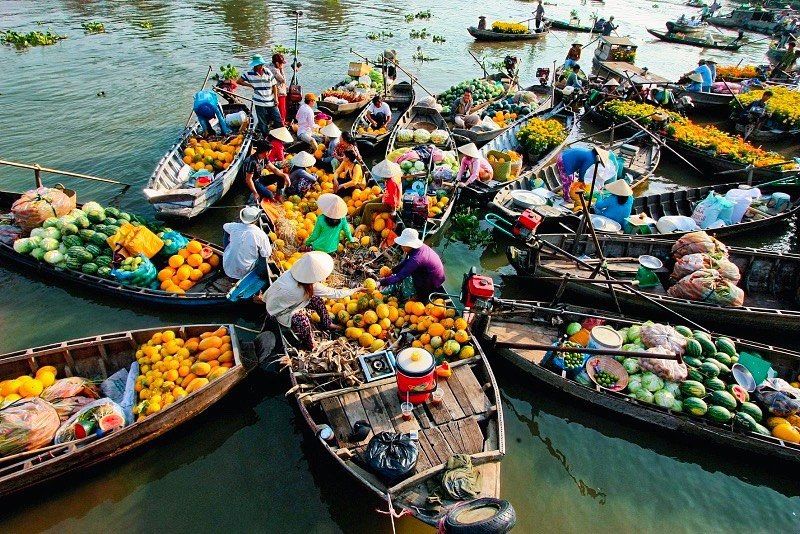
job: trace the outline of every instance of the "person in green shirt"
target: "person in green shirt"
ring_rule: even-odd
[[[319,196],[317,203],[322,213],[317,219],[311,235],[306,239],[305,244],[315,250],[331,254],[337,251],[340,241],[341,232],[351,243],[356,241],[352,234],[349,223],[346,218],[347,212],[347,206],[343,199],[335,194],[326,193]]]

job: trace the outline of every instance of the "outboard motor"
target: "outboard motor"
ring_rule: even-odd
[[[541,85],[547,85],[550,78],[550,72],[551,72],[550,68],[537,68],[536,73],[536,77],[539,81]]]
[[[478,275],[475,267],[472,267],[469,272],[464,275],[464,280],[462,286],[461,300],[465,307],[469,308],[474,312],[479,312],[488,310],[492,307],[491,301],[494,296],[494,289],[493,278],[486,276]]]
[[[526,241],[530,236],[536,232],[536,228],[541,224],[543,217],[539,214],[530,209],[526,209],[518,218],[513,225],[512,230],[513,235]]]

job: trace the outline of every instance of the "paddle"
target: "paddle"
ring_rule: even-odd
[[[213,70],[213,66],[209,66],[203,83],[200,89],[201,92],[204,88]],[[186,122],[184,129],[188,128],[194,113],[194,109],[192,109]]]
[[[475,56],[471,50],[467,50],[469,54],[481,68],[483,72],[484,76],[484,78],[488,77],[488,72],[483,61],[481,61]]]

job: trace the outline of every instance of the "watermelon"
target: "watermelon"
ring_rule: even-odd
[[[112,217],[107,217],[104,222],[105,222],[106,225],[114,225],[114,226],[118,225],[118,222],[116,218]]]
[[[715,377],[719,375],[720,371],[719,367],[713,363],[708,361],[704,361],[698,369],[701,374],[708,378]]]
[[[724,381],[723,381],[718,378],[709,378],[704,381],[705,388],[710,391],[718,391],[725,390],[726,385]]]
[[[731,356],[723,352],[718,352],[712,357],[716,360],[724,365],[729,368],[732,364]]]
[[[686,380],[680,384],[680,390],[681,394],[685,397],[702,397],[706,395],[706,390],[704,386],[701,382],[692,380]]]
[[[727,391],[731,393],[737,400],[738,402],[743,403],[749,401],[749,395],[746,389],[741,386],[737,384],[732,384],[727,386]]]
[[[766,436],[771,436],[771,433],[769,429],[757,422],[751,430],[756,433]]]
[[[698,341],[702,348],[702,353],[706,356],[710,356],[714,355],[717,351],[715,346],[707,335],[703,333],[698,331],[695,335],[694,339]]]
[[[119,218],[120,214],[120,210],[114,207],[109,206],[105,208],[105,215],[108,217]]]
[[[65,267],[71,270],[81,270],[81,263],[78,258],[72,256],[68,254],[65,259]]]
[[[112,271],[110,267],[106,266],[100,266],[97,271],[97,275],[102,277],[109,278],[111,277],[111,273]]]
[[[719,370],[719,374],[725,375],[730,373],[730,369],[725,365],[721,362],[717,360],[714,358],[707,358],[703,361],[708,362],[714,364]]]
[[[101,232],[95,232],[93,236],[88,240],[93,244],[100,247],[108,246],[107,241],[108,237],[105,233]]]
[[[684,356],[683,358],[684,362],[687,366],[695,368],[699,368],[701,366],[702,362],[699,358],[690,356]]]
[[[111,265],[112,259],[111,257],[105,255],[101,255],[101,256],[96,257],[94,262],[98,264],[98,266],[104,267],[103,266],[109,267]]]
[[[90,245],[86,245],[85,250],[89,253],[94,257],[98,257],[101,253],[100,249],[97,245],[93,244],[88,244]]]
[[[736,412],[734,415],[734,423],[737,427],[752,431],[755,429],[758,424],[755,420],[750,414],[743,412]]]
[[[763,415],[762,410],[755,404],[747,401],[741,403],[738,411],[742,413],[746,413],[752,417],[755,421],[760,423],[763,419]]]
[[[77,235],[66,235],[62,240],[62,243],[67,247],[80,246],[84,245],[82,239]]]
[[[705,377],[696,369],[692,368],[689,368],[687,372],[687,377],[689,380],[701,382],[704,381]]]
[[[95,230],[89,229],[83,229],[79,231],[79,235],[82,240],[86,242],[91,240],[92,236],[96,233]]]
[[[716,348],[718,352],[723,352],[729,356],[733,356],[737,354],[735,343],[729,338],[725,337],[718,337],[715,343]]]
[[[97,264],[89,262],[82,265],[81,270],[83,273],[91,275],[95,275],[97,273],[98,269],[99,268]]]
[[[730,410],[735,410],[737,406],[737,402],[735,398],[729,392],[722,390],[717,391],[712,391],[709,398],[710,403],[715,405],[722,406]]]
[[[685,355],[686,356],[694,358],[699,358],[702,356],[703,348],[699,341],[695,339],[688,339],[686,348]]]
[[[705,402],[701,399],[696,397],[687,397],[682,402],[682,406],[684,413],[696,416],[702,416],[706,414],[708,407]]]
[[[118,217],[120,221],[131,221],[131,216],[129,213],[125,212],[120,212],[119,217]]]
[[[721,423],[727,423],[733,418],[733,414],[726,408],[722,406],[717,405],[709,406],[706,413],[706,417],[716,422]]]
[[[674,327],[675,330],[686,338],[688,339],[692,339],[693,337],[692,331],[687,327],[682,325],[679,325]]]

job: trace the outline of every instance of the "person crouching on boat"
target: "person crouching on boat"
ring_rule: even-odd
[[[193,107],[194,112],[202,129],[203,135],[215,135],[216,132],[210,123],[211,119],[216,118],[218,127],[222,135],[229,135],[231,131],[228,125],[217,94],[213,90],[205,89],[195,93]]]
[[[384,190],[382,197],[367,202],[362,205],[363,214],[361,219],[361,223],[371,228],[374,216],[380,213],[385,213],[396,214],[402,203],[402,181],[403,171],[399,165],[388,160],[385,160],[373,167],[371,174],[375,180],[385,179]]]
[[[335,150],[340,141],[342,133],[336,124],[331,121],[319,131],[323,137],[322,143],[324,147],[321,158],[322,163],[329,169],[335,170],[333,163]]]
[[[317,204],[322,214],[317,218],[312,232],[306,240],[304,244],[315,250],[331,254],[337,251],[340,241],[341,234],[351,243],[356,241],[352,234],[351,228],[346,218],[347,214],[347,206],[343,199],[334,194],[324,193],[317,199]]]
[[[291,169],[289,175],[289,183],[286,189],[286,196],[297,195],[303,198],[317,181],[317,176],[306,170],[311,167],[316,163],[316,158],[303,150],[291,158]]]
[[[344,151],[344,157],[341,163],[334,172],[333,178],[335,194],[341,197],[351,196],[356,189],[362,189],[366,187],[366,182],[363,171],[360,164],[358,163],[355,151],[349,149]]]
[[[280,192],[290,184],[289,176],[267,159],[271,148],[265,140],[257,140],[253,143],[254,153],[245,159],[242,167],[247,187],[252,192],[257,204],[261,203],[262,199],[280,199]],[[276,186],[275,193],[268,187],[272,185]],[[268,175],[263,174],[264,169],[268,171]]]
[[[390,122],[392,118],[392,114],[390,106],[384,101],[381,95],[375,95],[368,106],[365,116],[366,121],[370,124],[373,129],[377,130],[382,128]]]
[[[556,157],[556,168],[562,184],[562,195],[565,201],[571,202],[574,190],[583,190],[584,185],[580,180],[592,166],[596,163],[598,152],[596,147],[591,148],[583,146],[575,146],[564,150]],[[576,172],[579,179],[575,180]]]
[[[431,293],[439,291],[445,280],[445,272],[443,264],[437,253],[420,239],[417,229],[407,228],[393,242],[400,247],[407,256],[400,263],[393,268],[390,276],[382,278],[379,282],[381,288],[397,284],[410,276],[413,283],[416,298],[426,303]]]
[[[286,158],[285,145],[293,142],[294,140],[286,127],[269,130],[269,136],[270,150],[267,157],[267,161],[279,167]]]
[[[460,128],[468,128],[466,125],[466,120],[470,113],[474,103],[471,90],[467,88],[459,98],[455,99],[451,107],[452,119],[453,123]]]
[[[239,217],[241,222],[231,222],[223,224],[225,246],[222,262],[225,275],[233,279],[239,280],[255,268],[259,272],[267,272],[267,261],[272,253],[272,248],[267,235],[257,223],[261,213],[261,208],[254,206],[246,206],[240,212]]]
[[[491,165],[483,156],[474,143],[469,143],[458,148],[458,151],[463,155],[460,168],[457,177],[457,183],[458,187],[463,187],[468,185],[477,180],[484,182],[493,179],[493,169]]]
[[[316,105],[317,96],[312,93],[307,93],[304,97],[304,101],[300,106],[296,114],[297,130],[297,138],[310,146],[312,152],[316,152],[318,142],[314,134],[315,120],[315,116],[314,105]]]
[[[604,188],[605,193],[600,196],[593,208],[594,213],[600,215],[618,222],[621,226],[625,226],[625,221],[631,214],[633,206],[633,192],[626,181],[617,179]]]
[[[582,49],[582,44],[578,42],[573,42],[571,47],[568,51],[563,67],[564,70],[570,69],[574,65],[576,65],[580,61]]]
[[[573,64],[570,69],[568,74],[566,78],[566,82],[565,87],[572,87],[576,90],[581,90],[583,87],[583,82],[586,78],[581,69],[580,65],[576,64]]]
[[[307,312],[316,312],[320,318],[319,327],[325,331],[337,330],[341,328],[332,323],[322,298],[340,299],[366,289],[361,287],[350,289],[334,289],[323,283],[334,270],[334,261],[327,253],[316,251],[306,253],[272,283],[268,289],[254,298],[256,302],[265,303],[267,314],[266,324],[277,324],[292,331],[299,341],[299,345],[302,350],[312,350],[314,346],[311,321]]]

